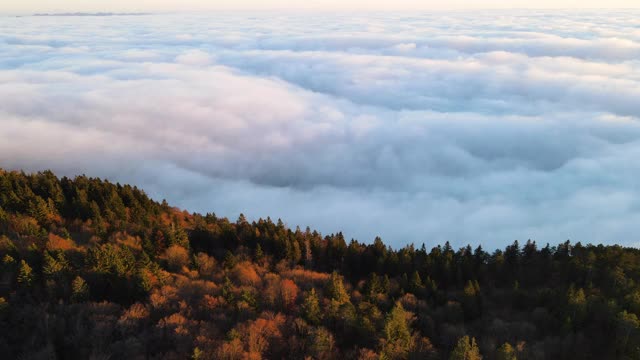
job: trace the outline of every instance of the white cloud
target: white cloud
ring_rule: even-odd
[[[119,12],[159,11],[248,10],[275,10],[280,11],[303,10],[322,10],[326,11],[347,10],[369,11],[390,10],[394,11],[403,10],[414,11],[418,10],[469,9],[513,9],[522,8],[529,9],[534,8],[577,9],[610,7],[611,8],[639,8],[636,0],[610,0],[605,3],[600,0],[582,0],[578,2],[574,0],[516,0],[450,0],[446,1],[428,0],[317,0],[310,1],[286,0],[218,0],[214,1],[198,0],[112,0],[108,2],[97,0],[85,0],[81,2],[70,2],[66,0],[49,0],[44,5],[41,1],[33,0],[24,0],[19,2],[7,2],[0,5],[0,12],[41,12],[45,11],[54,12],[102,12],[106,11]]]
[[[176,57],[176,62],[182,64],[188,65],[203,66],[212,64],[212,59],[210,55],[204,51],[198,50],[190,50]]]
[[[150,15],[142,17],[69,18],[65,24],[50,18],[6,18],[0,28],[0,167],[33,170],[50,168],[64,175],[85,173],[140,185],[153,195],[194,211],[211,211],[234,218],[242,211],[249,217],[281,217],[291,225],[311,226],[325,232],[341,231],[367,242],[379,234],[391,244],[452,241],[456,245],[481,243],[488,248],[530,238],[553,243],[570,238],[575,241],[635,244],[640,214],[640,192],[636,185],[640,169],[636,160],[640,154],[640,65],[636,15],[623,13],[589,13],[583,14],[553,13],[544,17],[503,12],[495,13],[430,15],[374,14],[351,18],[341,15],[184,15]]]

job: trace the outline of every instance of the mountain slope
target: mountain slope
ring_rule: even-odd
[[[539,248],[535,242],[517,243],[488,254],[481,247],[454,249],[449,245],[392,250],[378,238],[371,244],[345,240],[341,233],[324,236],[313,230],[292,229],[270,219],[248,222],[242,214],[233,222],[212,214],[193,214],[150,199],[141,189],[84,176],[58,179],[52,172],[29,174],[0,170],[0,352],[10,358],[48,358],[79,359],[94,358],[213,359],[328,359],[337,358],[370,359],[476,358],[479,353],[486,359],[638,358],[640,354],[640,253],[637,249],[564,243]]]

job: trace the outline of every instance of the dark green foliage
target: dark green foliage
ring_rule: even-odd
[[[414,271],[409,282],[409,290],[413,293],[417,295],[421,295],[424,291],[424,285],[420,276],[418,272]]]
[[[257,244],[254,253],[254,258],[256,261],[260,261],[263,260],[264,256],[264,253],[260,244]]]

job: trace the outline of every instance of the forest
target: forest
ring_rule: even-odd
[[[242,213],[233,220],[211,214],[191,213],[152,199],[140,188],[85,176],[59,178],[50,171],[31,173],[0,170],[0,353],[4,359],[494,359],[640,359],[640,249],[566,242],[554,245],[515,241],[504,249],[454,248],[448,243],[409,245],[395,250],[378,238],[364,242],[345,238],[341,232],[325,235],[311,229],[290,228],[283,220],[261,219],[249,222]]]

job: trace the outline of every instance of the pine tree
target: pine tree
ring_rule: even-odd
[[[260,244],[257,244],[254,253],[254,259],[257,261],[261,261],[264,257],[264,253]]]
[[[43,275],[48,279],[55,279],[61,276],[63,272],[67,269],[68,263],[62,252],[57,253],[55,258],[45,251],[44,258],[43,271]]]
[[[415,294],[419,294],[423,292],[424,288],[424,286],[418,271],[415,271],[412,275],[409,284],[409,290]]]
[[[506,342],[499,348],[496,355],[496,359],[499,360],[517,360],[515,349],[507,342]]]
[[[22,260],[21,260],[19,268],[17,280],[18,284],[22,285],[23,286],[29,286],[33,283],[34,277],[32,268],[30,267],[26,261]]]
[[[146,269],[142,268],[137,271],[135,279],[136,283],[136,287],[138,291],[142,294],[146,296],[149,291],[150,291],[152,286],[152,282],[148,274]]]
[[[223,261],[224,268],[231,269],[237,264],[237,260],[236,258],[231,251],[226,251]]]
[[[481,305],[480,290],[478,282],[469,280],[466,284],[463,290],[463,306],[465,314],[468,318],[473,319],[481,315]]]
[[[350,297],[345,288],[342,278],[338,273],[334,271],[331,275],[329,282],[327,286],[327,292],[330,299],[335,300],[338,304],[342,304],[350,301]]]
[[[387,316],[385,322],[384,331],[385,337],[387,341],[402,345],[404,347],[408,350],[409,346],[410,346],[411,336],[408,319],[407,320],[408,314],[404,309],[400,302],[396,302],[395,306]]]
[[[172,231],[171,243],[177,245],[181,246],[185,248],[189,248],[189,240],[188,235],[182,226],[178,225],[172,224],[173,232]]]
[[[72,291],[71,300],[75,302],[79,302],[86,301],[89,297],[89,288],[87,284],[84,279],[78,276],[72,281]]]
[[[312,288],[305,298],[302,307],[302,314],[306,321],[313,325],[318,325],[322,318],[322,314],[320,306],[318,297],[316,293],[315,288]]]
[[[380,282],[379,277],[376,273],[371,273],[370,277],[366,283],[365,289],[365,295],[370,296],[368,297],[373,297],[382,291],[382,286]]]
[[[3,257],[2,264],[3,266],[6,271],[11,270],[15,270],[15,268],[16,262],[14,258],[8,254],[7,254]]]
[[[387,316],[385,320],[384,331],[384,346],[382,352],[382,359],[405,359],[412,344],[412,337],[409,325],[408,314],[399,302],[396,302],[395,306]]]
[[[310,343],[309,350],[312,355],[314,359],[323,360],[327,360],[335,358],[334,350],[335,346],[335,341],[333,335],[330,331],[323,327],[318,327],[312,331],[310,339]]]
[[[229,278],[228,276],[225,276],[223,284],[221,290],[221,294],[224,299],[229,303],[233,303],[235,300],[235,296],[233,292],[233,288],[234,288],[233,284]]]
[[[482,358],[478,347],[475,338],[465,336],[460,338],[457,343],[449,358],[451,360],[481,360]]]
[[[382,280],[381,286],[382,290],[382,292],[386,294],[389,292],[390,288],[390,280],[388,275],[386,274],[385,274]]]

